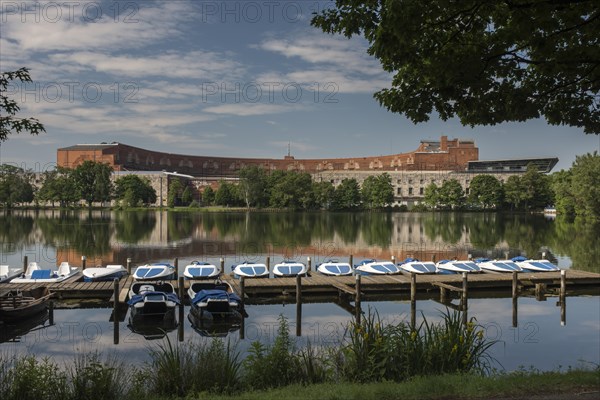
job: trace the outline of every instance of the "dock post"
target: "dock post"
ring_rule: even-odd
[[[467,257],[469,261],[472,261],[473,258],[471,253],[469,253]]]
[[[26,254],[23,258],[23,271],[25,272],[27,271],[28,263],[28,257]]]
[[[546,300],[545,293],[546,288],[546,284],[542,283],[536,283],[535,286],[535,296],[537,301],[544,301]]]
[[[462,322],[466,325],[468,321],[467,311],[468,307],[468,275],[465,271],[462,274]]]
[[[302,334],[301,324],[302,316],[302,298],[301,279],[301,275],[296,275],[296,336],[300,337]]]
[[[242,308],[244,307],[245,301],[245,280],[244,276],[240,276],[240,299],[241,297]]]
[[[179,276],[179,262],[178,257],[175,257],[174,261],[175,271],[175,278],[177,279]]]
[[[361,324],[361,276],[362,275],[358,274],[355,277],[355,306],[356,320],[357,324]]]
[[[221,275],[224,275],[225,273],[225,261],[223,257],[221,257],[220,260],[220,267]]]
[[[312,262],[310,257],[307,257],[307,273],[311,272],[312,266]]]
[[[178,277],[178,295],[180,300],[180,304],[178,308],[179,312],[178,339],[180,343],[184,341],[184,325],[183,321],[184,317],[184,307],[185,285],[185,281],[183,276],[180,277]]]
[[[354,255],[350,254],[349,259],[349,263],[351,268],[355,267],[354,266],[353,261],[353,256]]]
[[[440,286],[440,301],[443,305],[444,304],[447,302],[447,291],[445,287]]]
[[[561,270],[560,296],[561,316],[561,326],[565,326],[566,324],[566,270]]]
[[[132,260],[129,256],[126,260],[126,266],[128,274],[131,275],[131,266]]]
[[[119,279],[114,277],[113,284],[113,326],[114,344],[119,344],[119,319],[118,315],[119,301]]]
[[[436,263],[436,256],[434,253],[431,258],[431,261],[434,263]]]
[[[86,257],[87,256],[83,255],[81,257],[82,266],[82,270],[85,270],[86,268]]]
[[[514,271],[512,274],[512,326],[517,328],[518,324],[518,272]]]
[[[391,258],[391,262],[394,264],[396,264],[396,260],[394,255],[392,255]]]
[[[270,272],[270,256],[267,256],[266,259],[265,263],[267,271]]]
[[[410,290],[411,304],[411,321],[410,323],[412,330],[416,330],[416,279],[416,275],[413,271],[411,274],[411,286]]]

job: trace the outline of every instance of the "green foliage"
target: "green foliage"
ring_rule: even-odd
[[[147,205],[155,203],[157,198],[157,195],[149,180],[134,174],[130,174],[118,178],[115,182],[115,198],[121,201],[130,207],[136,207],[142,204]]]
[[[167,207],[172,208],[178,204],[178,200],[180,199],[182,190],[183,190],[183,186],[181,182],[177,177],[169,182],[168,186],[169,186],[167,197]]]
[[[182,204],[185,206],[189,206],[192,202],[194,200],[193,197],[193,192],[191,187],[190,186],[186,186],[182,194]]]
[[[0,203],[3,203],[7,208],[11,208],[14,204],[21,203],[28,203],[34,200],[34,188],[31,183],[32,177],[32,173],[11,165],[3,164],[0,167]]]
[[[462,207],[464,204],[464,191],[461,186],[459,182],[455,179],[451,179],[444,182],[438,191],[437,197],[438,201],[438,205],[442,208],[456,209]]]
[[[468,197],[468,203],[472,206],[484,209],[496,209],[502,206],[504,198],[504,192],[502,184],[497,178],[491,175],[484,174],[478,175],[473,178],[470,184],[470,191]]]
[[[514,175],[509,177],[504,185],[505,199],[506,203],[513,209],[530,210],[540,210],[553,203],[553,193],[551,189],[550,178],[544,174],[540,173],[533,164],[528,165],[526,173],[521,176]]]
[[[347,343],[340,349],[343,362],[339,364],[342,376],[352,382],[367,382],[388,380],[402,381],[414,376],[437,375],[452,373],[482,373],[491,372],[492,358],[486,353],[495,342],[484,339],[484,329],[471,319],[466,325],[462,323],[460,313],[447,311],[443,316],[443,321],[438,324],[431,324],[424,319],[420,325],[414,328],[404,322],[385,325],[377,315],[370,312],[359,322],[353,321],[347,328],[346,334],[348,338]]]
[[[572,170],[562,170],[551,174],[551,188],[554,193],[555,199],[554,205],[558,213],[571,216],[575,215],[575,208],[576,200],[572,191]]]
[[[522,200],[522,196],[521,194],[523,190],[520,177],[517,175],[513,175],[508,178],[504,184],[505,202],[509,205],[511,209],[517,209],[521,207]]]
[[[371,175],[365,179],[362,185],[361,194],[362,199],[367,208],[371,209],[382,208],[391,204],[394,200],[394,192],[390,175],[387,172],[377,176]]]
[[[74,170],[58,167],[54,170],[44,172],[42,185],[36,194],[37,201],[51,202],[53,206],[55,202],[59,202],[60,206],[63,207],[76,203],[80,198],[72,173]]]
[[[74,169],[71,173],[72,178],[80,198],[87,202],[90,208],[93,202],[104,202],[110,200],[113,187],[111,180],[112,168],[109,164],[87,160]]]
[[[427,2],[375,0],[336,0],[334,7],[328,7],[313,17],[311,23],[325,32],[342,34],[348,37],[361,35],[369,42],[368,53],[380,61],[385,71],[394,74],[391,87],[375,93],[375,98],[390,111],[404,114],[415,123],[427,121],[434,112],[444,120],[457,116],[463,125],[492,125],[508,121],[524,121],[544,116],[550,124],[582,127],[586,133],[600,133],[600,110],[597,105],[600,75],[597,48],[600,29],[597,2],[591,0],[559,2],[537,1],[524,2],[490,1],[452,2],[441,0]]]
[[[39,361],[32,355],[14,360],[13,368],[7,373],[3,380],[5,386],[9,382],[10,387],[3,399],[8,400],[41,400],[68,399],[67,377],[65,373],[58,368],[58,366],[47,358]]]
[[[440,189],[433,181],[425,188],[424,193],[423,204],[431,208],[435,208],[438,204],[439,200],[439,193]]]
[[[214,203],[217,205],[228,206],[232,206],[236,204],[235,192],[234,185],[229,183],[225,181],[220,181],[219,186],[215,194]]]
[[[0,73],[0,143],[8,139],[8,135],[12,133],[18,133],[25,131],[35,135],[45,131],[44,127],[36,118],[19,118],[15,116],[20,110],[18,103],[8,97],[7,91],[10,81],[18,80],[22,83],[32,82],[28,68],[21,68],[15,71],[9,71]]]
[[[243,167],[239,172],[240,181],[239,183],[241,195],[246,207],[265,207],[268,203],[267,183],[268,179],[263,167],[258,166]]]
[[[353,178],[345,178],[335,190],[332,207],[333,210],[354,210],[359,208],[361,200],[360,189],[358,182]]]
[[[202,195],[202,201],[204,206],[209,206],[214,204],[215,198],[215,192],[212,188],[211,186],[208,186],[203,190]]]
[[[81,354],[75,361],[74,365],[69,371],[71,387],[71,398],[78,399],[118,400],[125,397],[130,376],[125,370],[124,363],[119,362],[115,359],[102,361],[98,351],[86,354]]]
[[[576,215],[593,220],[600,220],[600,156],[596,151],[595,153],[578,156],[571,169],[571,188],[570,192],[572,193],[575,201],[575,211]]]
[[[330,208],[334,199],[335,189],[332,183],[328,181],[324,181],[320,182],[313,182],[312,187],[312,191],[314,194],[315,207],[319,209],[326,209],[326,210]]]
[[[294,210],[305,210],[312,209],[315,203],[312,188],[312,178],[310,174],[306,173],[301,173],[290,171],[278,175],[271,180],[270,195],[270,205],[279,208],[288,208]]]

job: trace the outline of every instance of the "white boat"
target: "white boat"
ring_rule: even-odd
[[[442,260],[435,264],[439,271],[447,271],[453,273],[460,273],[464,272],[471,273],[476,273],[481,272],[481,268],[473,261],[469,260]]]
[[[79,269],[75,267],[71,267],[68,262],[62,262],[56,270],[50,268],[46,269],[41,268],[37,262],[30,262],[25,273],[20,277],[15,278],[10,281],[10,283],[51,283],[63,281],[79,273]]]
[[[234,274],[240,277],[250,278],[261,277],[269,277],[269,271],[265,264],[257,263],[253,263],[243,262],[243,263],[235,265],[232,267]]]
[[[172,284],[168,282],[134,282],[131,287],[129,293],[129,299],[128,303],[131,311],[131,317],[142,316],[150,317],[159,316],[163,316],[167,313],[174,310],[176,306],[180,304],[180,300],[178,297]]]
[[[349,263],[340,262],[337,260],[327,260],[317,265],[317,271],[322,274],[332,276],[343,276],[352,274],[352,268]]]
[[[221,271],[215,265],[205,262],[193,261],[185,267],[183,274],[186,279],[208,279],[218,277]]]
[[[475,260],[479,267],[486,272],[500,273],[523,272],[522,268],[513,261],[511,260],[490,260],[486,258],[481,258],[476,260]]]
[[[559,271],[560,269],[555,265],[548,260],[544,259],[535,260],[526,258],[522,256],[514,257],[512,259],[518,266],[522,268],[524,272],[544,272]]]
[[[8,265],[0,265],[0,283],[4,282],[8,282],[13,279],[17,277],[23,273],[23,268],[19,267],[12,267],[12,268]]]
[[[88,282],[97,281],[105,281],[114,280],[115,278],[119,279],[126,274],[127,274],[127,270],[121,265],[108,265],[105,267],[97,267],[87,268],[83,270],[84,281]]]
[[[192,283],[188,291],[191,306],[190,311],[194,319],[216,319],[231,318],[240,319],[243,314],[243,307],[241,299],[234,291],[230,284],[218,280],[213,282],[204,281]]]
[[[436,264],[430,261],[419,261],[418,259],[406,258],[400,265],[401,270],[406,273],[425,274],[434,274],[438,273],[438,268],[437,270]]]
[[[175,272],[175,267],[168,263],[154,263],[140,266],[136,269],[133,275],[134,279],[139,281],[148,280],[170,280],[174,278]]]
[[[307,273],[307,269],[306,265],[300,262],[285,260],[280,263],[274,265],[272,271],[274,276],[285,277],[291,277],[299,275],[304,275]]]
[[[360,263],[355,265],[355,270],[362,274],[383,275],[396,274],[400,273],[400,269],[396,265],[390,261],[379,261],[372,259],[368,259],[360,262]]]

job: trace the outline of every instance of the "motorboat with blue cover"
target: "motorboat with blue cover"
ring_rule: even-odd
[[[504,273],[521,272],[524,270],[518,265],[513,261],[508,259],[500,260],[496,259],[492,260],[485,258],[479,258],[475,260],[477,264],[484,272],[499,273]]]
[[[436,264],[430,261],[421,261],[417,259],[411,258],[407,258],[401,263],[399,265],[402,271],[406,273],[425,274],[434,274],[438,273],[438,268],[437,270]]]
[[[355,265],[355,270],[363,275],[385,275],[396,274],[400,273],[400,269],[396,265],[390,261],[378,261],[374,259],[366,259]]]
[[[307,268],[305,264],[300,262],[285,260],[280,263],[275,264],[272,271],[274,276],[283,277],[291,277],[299,275],[305,275],[307,272]]]
[[[153,263],[140,266],[136,269],[133,275],[134,280],[140,281],[161,280],[169,280],[174,279],[175,275],[176,269],[172,264],[166,263]]]
[[[30,262],[25,273],[20,277],[15,278],[10,281],[10,283],[54,283],[63,281],[79,273],[79,269],[75,267],[71,267],[68,262],[62,262],[57,269],[47,268],[49,269],[44,269],[36,262]]]
[[[213,282],[195,282],[191,284],[188,293],[190,300],[191,307],[190,312],[195,319],[222,319],[229,318],[240,319],[245,314],[241,299],[233,290],[230,284],[217,280]]]
[[[443,271],[451,273],[461,273],[465,272],[470,273],[477,273],[482,272],[480,267],[473,261],[469,260],[442,260],[435,264],[439,272]]]
[[[186,279],[213,279],[219,276],[220,272],[219,268],[216,266],[207,262],[193,261],[185,267],[183,274]]]
[[[13,279],[17,277],[23,273],[23,268],[19,267],[12,267],[12,268],[8,265],[0,265],[0,283],[4,282],[8,282]]]
[[[243,263],[232,266],[232,269],[235,275],[239,277],[252,278],[265,277],[269,277],[269,271],[265,264],[257,263],[251,263],[244,261]]]
[[[340,262],[336,260],[331,259],[317,265],[317,271],[322,274],[332,276],[340,276],[351,275],[353,271],[349,263]]]
[[[522,256],[518,256],[510,259],[518,265],[518,266],[522,268],[524,272],[545,272],[558,271],[561,269],[559,268],[548,260],[544,259],[535,260],[533,259],[528,259]]]
[[[158,317],[165,316],[168,312],[173,312],[177,305],[181,304],[180,300],[176,293],[173,285],[168,282],[160,282],[134,282],[130,288],[128,305],[130,305],[131,317],[141,316],[148,317]]]
[[[106,265],[106,267],[96,266],[98,267],[87,268],[83,270],[84,281],[88,282],[99,281],[110,281],[115,279],[115,278],[119,279],[127,274],[127,270],[121,265]]]

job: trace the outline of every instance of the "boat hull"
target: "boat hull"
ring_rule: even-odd
[[[331,263],[322,263],[317,266],[317,271],[323,275],[334,276],[344,276],[351,275],[353,271],[349,263],[335,263],[329,262]]]
[[[22,291],[18,290],[12,290],[0,298],[0,320],[9,322],[14,321],[19,321],[39,314],[43,311],[47,309],[48,301],[52,296],[46,287],[42,287],[34,289]]]

